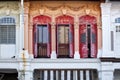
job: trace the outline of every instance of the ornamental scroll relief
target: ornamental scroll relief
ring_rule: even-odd
[[[19,3],[20,2],[0,2],[0,14],[4,14],[5,13],[7,15],[11,13],[16,13],[16,14],[20,12]]]

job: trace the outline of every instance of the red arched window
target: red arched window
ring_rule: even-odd
[[[56,25],[57,23],[56,30],[56,43],[57,41],[56,45],[57,43],[56,49],[57,47],[56,53],[57,51],[57,56],[60,57],[64,58],[69,57],[73,57],[74,53],[74,28],[73,24],[74,22],[74,18],[70,16],[66,15],[61,15],[63,16],[58,16],[56,19]]]
[[[37,16],[33,18],[33,25],[34,23],[33,28],[33,47],[34,57],[50,57],[51,49],[51,25],[48,23],[51,23],[51,18],[47,16],[41,15],[39,16]]]
[[[96,58],[97,56],[97,25],[96,18],[93,16],[86,15],[79,18],[79,25],[80,23],[79,30],[80,38],[79,43],[79,45],[80,49],[79,47],[80,51],[79,49],[81,57],[82,58]]]

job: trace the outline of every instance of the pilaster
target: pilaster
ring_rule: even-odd
[[[26,59],[24,55],[23,54],[23,58],[18,60],[19,64],[18,71],[18,79],[21,80],[33,80],[33,70],[31,68],[31,59],[27,58]]]
[[[18,24],[16,26],[16,55],[14,55],[18,58],[19,58],[19,54],[20,48],[19,49],[20,45],[19,47],[20,43],[19,45],[20,40],[19,37],[20,33],[19,35],[20,31],[19,32],[20,28]]]
[[[33,35],[32,37],[33,33],[33,26],[32,21],[29,25],[28,30],[28,50],[30,55],[33,55]]]
[[[110,18],[111,20],[110,16],[111,17],[110,13],[111,7],[111,3],[103,3],[101,4],[102,18],[102,34],[103,32],[102,37],[102,42],[103,40],[102,45],[103,46],[102,49],[103,53],[102,51],[102,57],[113,57],[110,49],[111,44],[110,43],[110,29],[111,25],[110,24]]]
[[[21,53],[21,52],[24,47],[24,9],[23,0],[22,0],[20,6],[20,48],[19,46],[20,50],[19,52]]]
[[[74,30],[74,42],[75,46],[74,44],[75,48],[74,59],[80,59],[79,46],[79,20],[77,14],[75,17]]]
[[[102,62],[101,65],[101,71],[99,72],[99,76],[102,76],[98,78],[100,78],[100,80],[113,80],[114,78],[113,73],[114,75],[114,71],[112,62]]]
[[[28,50],[28,28],[29,24],[28,26],[29,20],[29,2],[25,2],[24,5],[25,5],[24,8],[24,44],[25,50]]]
[[[57,58],[56,49],[56,28],[55,23],[54,21],[51,25],[51,32],[52,38],[51,36],[52,42],[52,48],[51,59],[56,59]]]

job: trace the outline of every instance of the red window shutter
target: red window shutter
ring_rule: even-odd
[[[96,58],[97,56],[97,25],[96,24],[92,24],[91,30],[92,28],[91,33],[91,40],[92,38],[91,43],[91,57],[92,57]]]
[[[69,52],[70,50],[70,55],[68,56],[73,57],[74,55],[74,29],[73,25],[69,24],[69,48],[70,46]]]
[[[57,31],[58,27],[58,24],[56,24],[56,52],[58,57],[58,45],[59,44],[58,41],[59,43],[58,39],[59,41],[58,36],[58,29]]]
[[[37,45],[38,47],[37,42],[38,42],[37,39],[37,35],[38,35],[37,31],[37,27],[36,23],[33,27],[33,49],[34,57],[37,57]]]
[[[51,51],[51,26],[52,25],[48,24],[47,25],[48,30],[47,28],[48,32],[48,36],[47,49],[47,56],[50,57]]]
[[[79,47],[80,51],[80,55],[82,59],[83,58],[88,57],[88,53],[87,42],[87,36],[86,31],[87,33],[86,24],[81,24],[79,30],[80,34],[79,32],[80,36],[80,49]]]

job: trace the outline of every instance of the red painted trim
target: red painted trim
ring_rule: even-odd
[[[79,23],[81,24],[85,24],[89,23],[96,24],[97,22],[96,17],[88,15],[84,15],[86,16],[81,16],[79,19]]]
[[[33,20],[33,24],[46,24],[51,23],[52,20],[51,19],[49,16],[41,15],[34,17]]]
[[[74,24],[74,18],[70,16],[66,15],[61,15],[63,16],[58,16],[56,19],[56,24]]]

